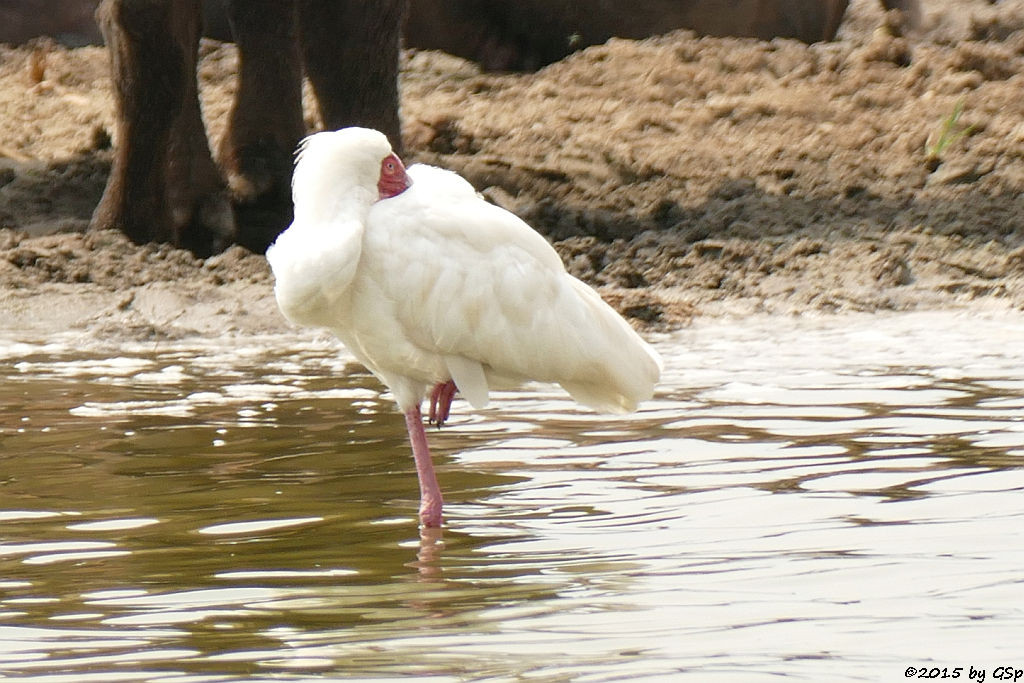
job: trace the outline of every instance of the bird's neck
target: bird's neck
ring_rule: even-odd
[[[305,224],[328,224],[342,222],[355,222],[362,224],[373,204],[377,199],[376,192],[360,187],[356,187],[341,192],[325,186],[315,186],[294,192],[295,221]]]

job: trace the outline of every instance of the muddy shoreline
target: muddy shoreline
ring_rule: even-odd
[[[925,28],[918,36],[895,36],[871,1],[855,1],[838,41],[826,44],[703,38],[677,33],[644,41],[610,41],[530,75],[485,75],[469,63],[436,53],[407,53],[403,73],[403,111],[410,158],[459,170],[493,201],[519,214],[552,240],[571,272],[590,283],[640,327],[665,330],[699,316],[939,309],[992,310],[1024,309],[1024,45],[1024,0],[936,0],[930,3]],[[237,248],[205,261],[163,245],[131,245],[118,234],[84,232],[109,168],[112,113],[102,47],[48,52],[42,80],[30,77],[30,50],[0,47],[0,302],[5,336],[79,330],[86,334],[132,338],[273,332],[291,329],[274,307],[271,276],[262,257]],[[204,108],[215,144],[233,89],[234,47],[205,43],[200,75]]]

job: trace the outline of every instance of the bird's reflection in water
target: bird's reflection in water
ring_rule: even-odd
[[[574,408],[558,390],[535,387],[499,394],[487,413],[459,410],[448,429],[430,435],[449,500],[445,529],[416,530],[416,480],[402,425],[391,404],[333,343],[293,336],[92,347],[50,341],[12,346],[0,363],[0,402],[16,424],[0,424],[3,546],[0,550],[0,671],[19,680],[255,680],[418,678],[513,680],[676,680],[682,670],[730,680],[752,661],[778,678],[889,680],[898,655],[865,657],[899,641],[901,657],[961,656],[1011,662],[1016,650],[1005,634],[1020,623],[1019,586],[1021,510],[1024,386],[1024,317],[1003,312],[987,318],[932,313],[697,323],[658,344],[668,363],[662,393],[638,415],[608,419]]]
[[[443,576],[440,563],[445,546],[443,538],[443,529],[435,527],[420,527],[420,540],[415,562],[407,563],[409,567],[416,569],[421,579],[430,580],[439,580]]]

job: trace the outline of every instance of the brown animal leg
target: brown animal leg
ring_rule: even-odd
[[[293,2],[282,0],[234,0],[228,4],[229,19],[240,56],[239,85],[228,126],[219,148],[219,159],[227,178],[235,206],[239,243],[261,253],[291,221],[290,182],[295,148],[305,131],[302,111],[301,64],[297,36],[296,10]]]
[[[401,132],[398,111],[398,59],[402,25],[407,7],[407,0],[299,0],[299,15],[302,47],[306,71],[314,88],[325,127],[331,129],[354,125],[378,129],[387,135],[396,151],[401,151]]]
[[[225,248],[233,236],[233,219],[218,171],[212,159],[201,120],[195,75],[196,56],[199,34],[199,0],[103,0],[96,14],[109,49],[115,95],[118,145],[104,194],[93,216],[92,225],[98,228],[120,228],[135,242],[157,241],[170,242],[204,255]]]

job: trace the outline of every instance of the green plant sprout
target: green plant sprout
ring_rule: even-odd
[[[956,103],[951,113],[943,119],[938,130],[929,136],[925,149],[927,157],[930,161],[941,161],[944,152],[956,141],[972,132],[974,128],[973,124],[965,127],[959,127],[961,117],[965,103],[965,97],[961,97]]]

